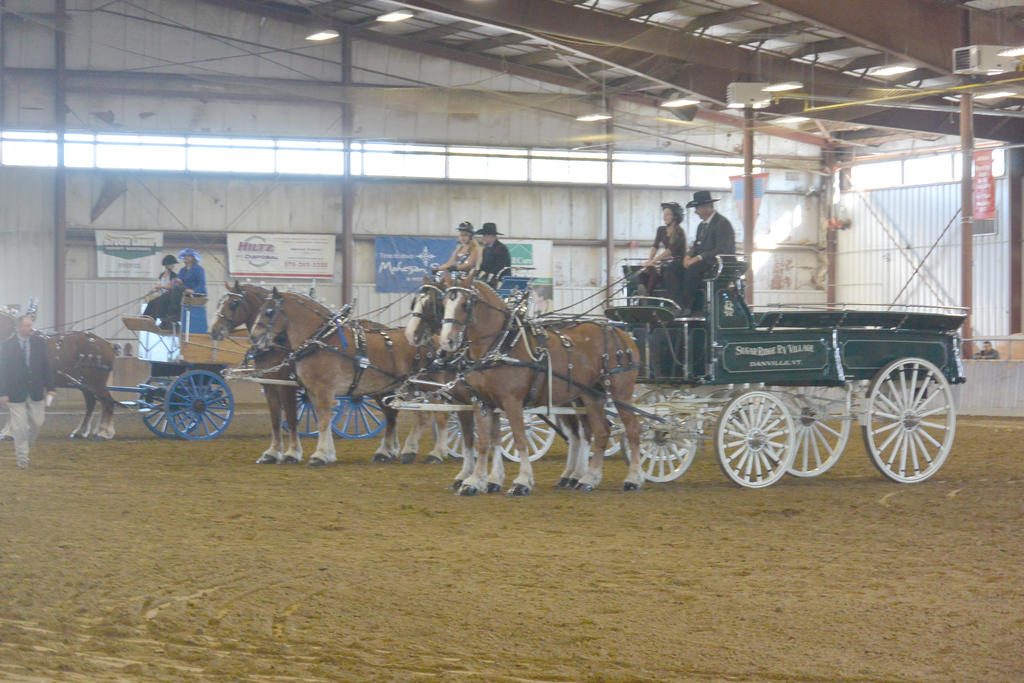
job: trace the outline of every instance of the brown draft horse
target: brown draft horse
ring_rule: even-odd
[[[625,431],[631,460],[623,490],[638,490],[645,480],[640,465],[639,420],[630,407],[637,375],[638,348],[626,333],[608,325],[590,321],[535,329],[510,310],[491,287],[470,277],[457,286],[447,288],[440,342],[442,350],[452,352],[466,341],[470,366],[464,370],[465,380],[478,399],[475,409],[477,460],[473,474],[463,485],[460,494],[471,495],[485,489],[488,445],[497,437],[498,417],[494,409],[501,409],[509,420],[520,462],[520,471],[509,494],[515,496],[528,495],[534,486],[532,465],[527,458],[523,408],[546,405],[566,405],[576,400],[582,401],[592,435],[589,467],[575,488],[589,492],[599,485],[602,476],[603,460],[610,429],[604,417],[606,394],[614,400]]]
[[[298,387],[265,383],[262,387],[269,408],[272,433],[270,445],[257,461],[261,464],[285,463],[289,464],[301,462],[303,454],[297,426],[297,399]],[[218,306],[218,312],[210,333],[213,339],[221,340],[237,327],[244,326],[251,332],[264,303],[272,293],[270,289],[248,284],[241,286],[237,280],[233,286],[226,284],[227,292]],[[420,412],[400,451],[395,415],[389,407],[381,405],[386,420],[381,442],[374,456],[375,462],[390,462],[400,459],[404,465],[413,462],[418,454],[419,442],[430,417]],[[291,351],[282,338],[265,351],[256,354],[252,363],[264,379],[293,380],[295,368],[293,363],[285,363]],[[438,415],[435,419],[435,448],[426,458],[427,463],[438,463],[444,461],[446,448],[442,434],[443,426],[436,424],[437,420],[444,420],[444,416]],[[286,450],[282,431],[282,411],[289,436]],[[365,327],[382,327],[368,321],[359,321]]]
[[[406,337],[410,344],[421,346],[440,333],[444,314],[444,292],[453,282],[446,272],[438,279],[425,277],[413,300],[411,318],[405,329]],[[573,488],[586,472],[589,435],[589,424],[573,415],[560,415],[557,419],[568,442],[568,455],[565,468],[556,486],[563,488]],[[462,468],[454,480],[452,488],[459,491],[463,482],[471,476],[475,465],[472,414],[470,410],[457,411],[464,439],[465,449]],[[450,387],[445,392],[455,404],[470,405],[473,401],[473,396],[465,382],[456,381],[458,368],[452,367],[444,371],[434,373],[424,378]],[[504,479],[504,459],[497,453],[498,439],[492,439],[491,468],[486,489],[488,493],[500,492]]]
[[[310,458],[310,465],[322,465],[335,462],[336,456],[330,424],[331,409],[336,395],[382,397],[402,384],[409,375],[422,369],[432,359],[433,353],[408,344],[397,329],[366,329],[355,321],[345,322],[323,305],[307,297],[286,292],[278,292],[275,288],[265,303],[253,326],[251,334],[254,347],[258,350],[266,348],[275,340],[283,336],[288,347],[292,348],[296,377],[305,388],[317,415],[318,441],[317,448]],[[389,433],[394,434],[397,411],[384,407]]]
[[[108,440],[114,437],[113,411],[118,402],[112,397],[107,387],[115,356],[112,344],[92,333],[75,331],[48,335],[36,332],[46,340],[49,361],[57,387],[81,389],[86,405],[86,411],[80,424],[70,433],[70,438],[92,438],[98,440]],[[9,337],[19,316],[3,311],[0,315],[0,340]],[[93,414],[97,402],[101,404],[102,412],[93,419]]]

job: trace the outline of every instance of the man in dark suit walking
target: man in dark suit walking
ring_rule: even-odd
[[[29,447],[35,440],[44,421],[45,414],[44,397],[55,396],[55,384],[48,358],[45,340],[33,334],[33,322],[31,317],[23,316],[17,322],[16,333],[0,345],[0,408],[9,408],[11,428],[14,441],[16,461],[19,468],[27,468],[29,463]]]
[[[691,315],[694,309],[696,296],[703,279],[715,264],[717,254],[735,254],[735,233],[730,221],[715,211],[714,203],[719,200],[711,198],[709,191],[696,191],[685,207],[693,208],[701,220],[687,256],[683,259],[684,272],[681,294],[678,302],[683,316]]]

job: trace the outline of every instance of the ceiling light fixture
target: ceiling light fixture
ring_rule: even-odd
[[[339,32],[332,29],[326,29],[306,36],[306,40],[315,41],[322,41],[339,37]]]
[[[1006,49],[997,53],[998,56],[1007,57],[1020,57],[1024,56],[1024,46],[1019,46]]]
[[[700,104],[698,100],[683,98],[676,98],[662,103],[659,107],[668,108],[678,108],[697,105]]]
[[[414,16],[412,11],[407,10],[398,10],[377,16],[376,21],[390,23],[402,21],[412,18]]]
[[[915,70],[916,67],[909,65],[891,65],[878,67],[869,70],[868,74],[874,76],[892,76],[907,73]]]
[[[791,116],[787,117],[784,117],[774,120],[773,123],[778,124],[788,124],[801,123],[811,120],[807,117],[799,116]]]
[[[801,89],[803,87],[803,83],[797,82],[783,82],[771,84],[762,88],[762,92],[781,92]]]
[[[1005,91],[992,91],[976,95],[975,94],[975,99],[987,100],[988,99],[996,99],[1015,96],[1017,93],[1013,91],[1003,90]]]
[[[613,117],[607,113],[593,113],[579,116],[575,120],[579,122],[595,122],[608,120]]]

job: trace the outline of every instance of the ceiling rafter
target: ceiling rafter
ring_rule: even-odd
[[[642,18],[652,16],[662,12],[675,10],[684,8],[682,0],[651,0],[631,10],[626,16],[630,18]]]
[[[966,18],[970,25],[970,42],[976,44],[1024,44],[1024,27],[1004,20],[991,13],[958,6],[941,0],[859,0],[855,2],[822,2],[818,0],[761,0],[762,4],[796,15],[814,24],[851,37],[862,44],[945,74],[952,73],[952,49],[962,46],[962,21]]]

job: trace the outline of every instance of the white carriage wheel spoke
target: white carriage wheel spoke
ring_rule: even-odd
[[[897,433],[898,438],[892,448],[891,454],[886,464],[889,469],[893,470],[893,464],[899,453],[903,444],[905,435],[902,431]]]
[[[880,392],[877,396],[878,399],[888,404],[890,410],[894,411],[897,413],[901,413],[903,409],[903,406],[898,404],[883,392]]]
[[[840,431],[834,429],[825,423],[819,420],[815,423],[814,427],[816,427],[820,435],[820,431],[826,431],[838,438],[842,436]],[[824,435],[821,435],[823,442],[825,441]]]
[[[874,430],[874,434],[881,434],[901,426],[901,422],[894,418],[891,418],[889,422],[881,426]]]
[[[816,467],[821,467],[823,463],[819,446],[819,439],[822,445],[828,448],[828,444],[824,436],[819,431],[815,430],[813,432],[814,437],[810,439],[813,450]]]
[[[918,457],[918,443],[913,432],[911,432],[908,439],[912,466],[915,474],[920,474],[921,469]]]
[[[938,441],[930,434],[924,430],[918,430],[917,435],[921,438],[925,438],[931,442],[935,447],[940,448],[942,447],[942,444]],[[940,428],[945,429],[945,426]],[[923,425],[924,423],[920,423]]]
[[[942,407],[936,408],[932,410],[921,412],[916,413],[919,418],[923,418],[938,414],[947,414],[950,412],[948,406],[946,407]]]
[[[944,431],[948,428],[945,424],[922,420],[919,422],[919,426],[925,426],[930,428]]]
[[[926,397],[921,397],[924,399],[916,402],[911,406],[916,410],[921,410],[939,396],[945,395],[944,394],[939,387],[936,390],[929,393]],[[937,383],[935,387],[938,387]]]
[[[806,471],[808,468],[808,452],[807,443],[809,440],[809,436],[805,430],[802,430],[797,433],[794,447],[796,452],[800,456],[802,465],[801,469]]]
[[[746,437],[741,435],[741,438],[735,441],[733,441],[723,444],[726,449],[730,449],[743,446],[746,442]]]
[[[878,448],[878,452],[885,452],[892,441],[901,436],[903,432],[902,430],[894,430],[882,444]],[[894,427],[899,426],[898,423],[895,423],[891,426]],[[876,435],[880,430],[876,430]]]
[[[923,442],[921,438],[921,433],[914,433],[912,436],[916,441],[921,452],[924,458],[930,466],[933,461],[927,447]]]

